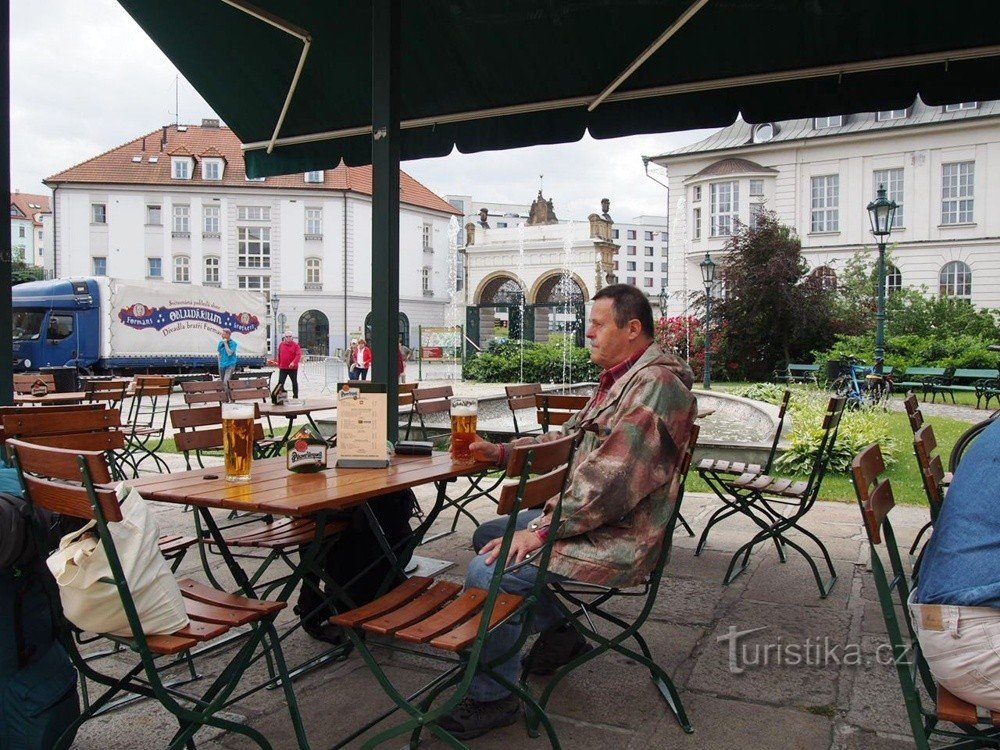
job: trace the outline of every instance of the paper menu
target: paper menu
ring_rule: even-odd
[[[337,433],[337,467],[385,467],[389,462],[386,439],[387,431],[387,399],[384,385],[369,383],[342,383],[338,390]]]

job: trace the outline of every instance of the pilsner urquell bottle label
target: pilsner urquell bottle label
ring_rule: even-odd
[[[308,425],[302,425],[290,438],[286,444],[286,461],[288,470],[302,473],[315,472],[327,468],[328,445],[325,440]]]

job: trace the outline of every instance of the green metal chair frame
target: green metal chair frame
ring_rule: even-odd
[[[172,748],[193,747],[193,736],[203,726],[212,726],[247,737],[259,747],[270,750],[271,745],[260,731],[218,715],[220,711],[255,690],[270,684],[281,684],[299,748],[309,747],[273,621],[286,604],[219,593],[192,580],[178,581],[192,622],[174,634],[146,636],[107,524],[123,520],[104,453],[61,449],[9,439],[7,446],[30,503],[65,515],[94,521],[114,578],[106,582],[116,587],[133,636],[127,637],[100,634],[108,640],[126,647],[138,657],[124,673],[104,673],[81,655],[71,634],[74,628],[58,610],[56,623],[59,639],[81,676],[107,688],[67,729],[55,745],[55,750],[67,749],[80,726],[103,709],[119,693],[128,693],[156,700],[177,719],[178,729],[167,747]],[[214,639],[241,625],[249,627],[244,642],[201,696],[189,695],[164,683],[161,669],[177,664],[176,660],[162,667],[157,662],[193,649],[197,645]],[[276,665],[277,677],[258,687],[232,697],[248,667],[265,655]],[[52,602],[60,601],[53,578],[44,577]],[[45,548],[44,528],[35,524],[36,541]]]
[[[141,454],[135,463],[137,469],[146,459],[151,458],[158,471],[170,473],[169,465],[157,453],[161,448],[166,437],[166,428],[173,389],[172,377],[167,376],[136,376],[133,393],[126,420],[126,433],[127,449],[131,452]]]
[[[621,589],[570,581],[548,583],[549,587],[570,623],[585,638],[598,645],[559,668],[549,680],[538,701],[543,713],[556,688],[565,677],[584,664],[609,651],[614,651],[645,666],[649,671],[652,680],[685,733],[694,732],[675,686],[666,671],[656,663],[646,642],[640,632],[655,604],[665,567],[669,560],[673,536],[680,514],[686,480],[700,428],[693,424],[689,440],[677,469],[677,499],[671,511],[655,566],[644,585],[637,589]],[[601,608],[607,601],[623,597],[643,597],[644,601],[642,608],[631,623]],[[594,621],[595,617],[618,630],[612,638],[600,633]],[[537,736],[537,721],[529,716],[529,733]],[[630,639],[635,641],[641,653],[624,645]],[[525,663],[525,672],[531,667]]]
[[[740,511],[730,505],[725,483],[745,474],[761,475],[769,473],[775,458],[791,396],[791,390],[785,389],[779,409],[779,416],[771,447],[766,461],[763,465],[743,462],[734,462],[722,459],[703,458],[699,463],[698,472],[700,476],[724,504],[711,515],[703,530],[696,547],[695,555],[699,555],[707,542],[708,535],[714,525]]]
[[[751,553],[756,546],[770,540],[775,544],[781,563],[786,562],[784,547],[789,547],[802,555],[811,569],[822,598],[826,598],[838,578],[828,551],[818,536],[801,526],[800,522],[815,503],[824,477],[829,466],[847,399],[843,396],[834,396],[829,400],[822,423],[823,437],[817,451],[809,477],[805,482],[779,476],[746,474],[724,484],[731,497],[723,499],[730,507],[746,516],[760,527],[759,531],[733,554],[723,582],[726,586],[747,569]],[[830,577],[824,581],[815,560],[803,547],[785,535],[794,529],[813,541],[821,553]],[[742,556],[742,563],[736,568],[737,562]]]
[[[870,568],[875,582],[882,614],[893,651],[893,658],[902,691],[908,720],[917,750],[930,750],[932,739],[951,742],[945,745],[935,743],[933,747],[960,750],[975,748],[1000,748],[1000,712],[993,712],[991,718],[993,726],[984,730],[979,727],[986,722],[978,718],[976,708],[936,685],[920,647],[907,604],[911,589],[889,515],[895,505],[890,480],[882,476],[885,466],[880,447],[875,443],[862,450],[852,461],[852,478],[870,549]],[[944,729],[938,725],[942,721],[954,723],[960,731]],[[920,687],[936,699],[925,706]],[[881,546],[891,566],[887,572],[880,552]]]
[[[524,561],[507,567],[497,563],[488,590],[468,589],[462,592],[456,583],[414,577],[369,604],[330,618],[332,623],[342,626],[384,691],[396,706],[340,741],[336,747],[344,747],[400,709],[408,716],[405,721],[370,738],[361,746],[367,750],[401,735],[410,734],[409,748],[416,748],[425,729],[453,748],[468,747],[437,724],[438,719],[450,713],[465,696],[476,672],[488,675],[523,700],[545,730],[552,748],[560,748],[554,727],[522,681],[510,683],[491,668],[519,653],[529,634],[534,606],[541,594],[554,540],[550,538],[537,552]],[[507,560],[519,510],[542,506],[548,499],[558,495],[552,523],[558,523],[562,497],[567,483],[577,437],[571,436],[513,449],[505,476],[512,481],[503,487],[497,514],[509,514],[497,560]],[[407,643],[421,643],[454,655],[448,657],[381,640],[378,646],[431,658],[449,665],[446,671],[408,697],[396,687],[374,657],[363,635],[366,630]],[[486,663],[481,659],[482,649],[493,628],[518,615],[526,618],[520,636],[511,648],[494,662]],[[504,593],[501,587],[503,574],[527,564],[537,564],[540,572],[530,594],[523,598]],[[433,703],[440,694],[454,686],[454,694],[434,707]]]

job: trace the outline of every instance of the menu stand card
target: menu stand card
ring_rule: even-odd
[[[382,384],[357,382],[339,383],[337,407],[337,468],[384,468],[390,463],[387,447],[387,407],[386,386]]]

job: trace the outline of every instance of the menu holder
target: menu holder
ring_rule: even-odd
[[[336,464],[337,468],[385,468],[390,462],[387,446],[387,403],[386,388],[384,384],[351,381],[340,383],[338,387],[337,414],[337,459]]]

